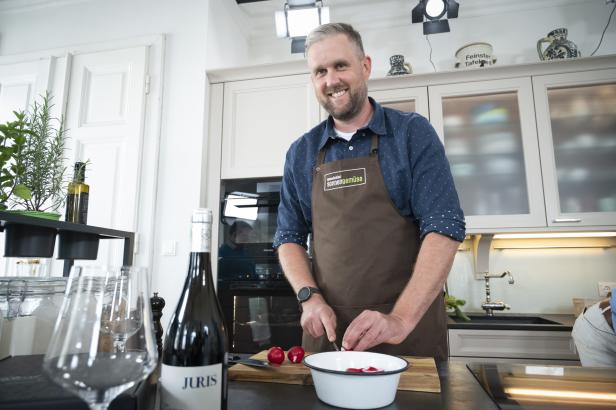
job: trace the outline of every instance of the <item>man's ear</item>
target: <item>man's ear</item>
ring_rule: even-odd
[[[372,62],[370,56],[366,55],[363,60],[362,63],[363,70],[364,74],[364,79],[367,80],[369,79],[371,72]]]

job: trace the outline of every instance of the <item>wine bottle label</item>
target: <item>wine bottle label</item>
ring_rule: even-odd
[[[190,225],[192,226],[191,239],[191,252],[210,252],[211,236],[211,223],[203,222],[194,222]]]
[[[223,385],[222,374],[222,364],[218,364],[206,366],[184,367],[173,366],[162,364],[159,385],[161,387],[160,396],[160,406],[161,410],[183,410],[220,409]]]

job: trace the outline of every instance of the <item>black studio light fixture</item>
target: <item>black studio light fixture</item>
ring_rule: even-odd
[[[458,13],[459,5],[457,1],[453,0],[420,0],[418,5],[412,9],[412,23],[419,23],[423,22],[423,33],[426,35],[446,32],[450,32],[449,24],[447,19],[458,17]]]
[[[329,8],[323,6],[323,1],[307,0],[287,0],[283,11],[279,11],[275,13],[276,32],[279,38],[289,38],[292,40],[291,45],[291,53],[303,53],[305,49],[305,40],[308,33],[313,29],[322,24],[329,23]]]

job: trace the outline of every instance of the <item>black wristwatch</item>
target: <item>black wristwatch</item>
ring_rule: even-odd
[[[297,294],[297,299],[300,304],[309,300],[312,295],[316,293],[321,293],[321,292],[318,288],[306,286],[300,289]]]

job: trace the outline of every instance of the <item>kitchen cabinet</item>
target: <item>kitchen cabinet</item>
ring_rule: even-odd
[[[224,84],[224,98],[222,140],[222,160],[221,175],[222,179],[265,177],[282,175],[286,153],[292,142],[319,123],[319,107],[308,74],[229,82]]]
[[[430,114],[429,109],[427,87],[410,87],[408,88],[386,90],[373,90],[368,94],[382,105],[385,107],[396,109],[405,112],[416,112],[429,119]]]
[[[533,84],[541,158],[548,226],[592,226],[616,224],[616,69],[590,71],[584,74],[568,73],[533,77]]]
[[[468,227],[476,229],[531,227],[545,226],[545,216],[539,155],[533,105],[532,84],[530,78],[515,78],[429,86],[430,120],[443,141]]]
[[[443,140],[466,219],[468,233],[531,232],[616,229],[616,83],[616,56],[604,56],[518,65],[378,78],[369,80],[369,95],[384,105],[404,111],[416,111],[429,119]],[[212,187],[220,184],[219,179],[281,176],[286,152],[290,144],[325,118],[314,95],[304,61],[268,66],[208,72],[213,88],[220,86],[225,92],[212,92],[213,117],[210,126],[210,159],[215,161],[208,166]],[[209,205],[218,209],[214,194]]]
[[[573,361],[579,360],[570,331],[522,330],[463,329],[448,329],[450,358],[485,358],[519,359],[544,360]]]

